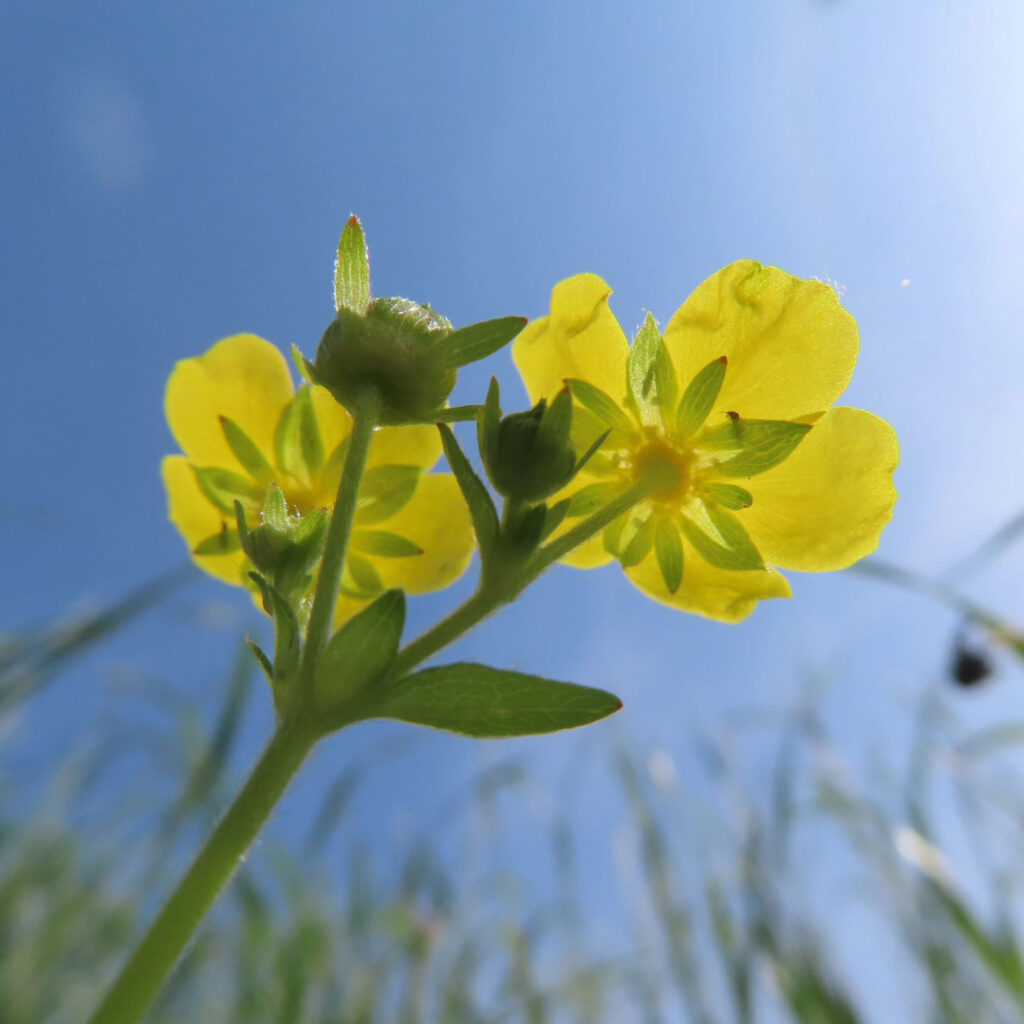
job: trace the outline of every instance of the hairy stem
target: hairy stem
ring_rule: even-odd
[[[219,895],[320,734],[318,730],[302,719],[281,724],[255,767],[246,784],[118,976],[88,1024],[134,1024],[139,1021],[194,932]]]
[[[379,398],[375,390],[362,394],[354,412],[354,422],[345,464],[340,481],[333,513],[328,530],[314,597],[302,659],[300,678],[307,683],[326,644],[334,615],[343,567],[354,520],[359,487],[364,473],[378,413]]]

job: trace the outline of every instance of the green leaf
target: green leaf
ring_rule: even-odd
[[[338,247],[334,279],[336,310],[347,309],[360,316],[365,315],[371,299],[368,249],[362,226],[358,218],[352,214],[343,230]]]
[[[494,738],[546,733],[584,725],[608,716],[622,707],[619,699],[604,691],[470,663],[460,663],[424,670],[402,679],[385,692],[373,708],[374,715],[450,731],[479,738]]]
[[[737,517],[731,513],[712,506],[704,505],[708,521],[699,525],[688,516],[682,520],[683,531],[688,540],[702,557],[712,566],[728,570],[762,570],[765,566],[760,554]]]
[[[652,412],[664,410],[666,419],[674,407],[677,388],[674,370],[654,317],[648,313],[630,349],[627,366],[627,375],[632,398],[645,424],[657,418]]]
[[[684,556],[682,544],[677,525],[670,519],[664,516],[658,522],[654,530],[654,548],[659,567],[666,586],[670,593],[675,594],[682,582],[684,567]]]
[[[219,416],[219,421],[227,443],[243,468],[260,484],[268,484],[274,477],[274,471],[259,448],[235,422],[225,416]]]
[[[566,514],[566,518],[572,518],[589,515],[604,507],[624,492],[624,485],[620,482],[599,482],[587,485],[570,496],[570,503]]]
[[[223,522],[221,530],[205,538],[194,547],[192,553],[197,556],[212,555],[224,555],[233,553],[241,548],[241,541],[237,529],[231,529]]]
[[[716,451],[735,451],[737,455],[715,464],[714,473],[727,477],[750,477],[766,471],[783,462],[796,448],[811,428],[810,424],[768,420],[746,419],[730,414],[729,422],[706,429],[697,442],[701,448]]]
[[[358,500],[358,521],[363,525],[379,522],[392,516],[408,503],[415,491],[423,470],[417,466],[387,465],[372,468],[366,472],[361,483]]]
[[[443,424],[438,424],[445,455],[460,488],[469,510],[481,552],[486,555],[495,547],[499,533],[499,518],[492,499],[483,483],[472,467],[458,443],[451,429]]]
[[[397,651],[404,626],[406,611],[405,594],[400,590],[388,590],[343,625],[329,641],[318,664],[314,684],[318,697],[322,700],[337,700],[357,693],[387,670]]]
[[[600,389],[586,381],[568,378],[567,383],[574,398],[586,409],[598,418],[605,426],[617,430],[628,438],[636,434],[636,427],[633,421],[610,396]]]
[[[676,417],[676,433],[681,438],[688,438],[697,432],[704,423],[712,410],[721,390],[727,367],[727,358],[723,356],[712,361],[700,371],[696,375],[686,388],[678,407]]]
[[[423,554],[423,549],[405,537],[388,531],[378,530],[357,529],[353,531],[351,539],[351,547],[364,553],[381,557],[410,557]]]
[[[444,365],[449,368],[457,368],[479,360],[499,350],[521,332],[528,322],[526,318],[518,317],[503,317],[482,322],[453,331],[441,344]]]
[[[198,486],[206,497],[223,513],[234,515],[234,501],[249,502],[259,501],[262,496],[261,489],[249,479],[231,471],[217,467],[198,467],[192,466]]]
[[[311,398],[309,386],[300,388],[294,397],[282,413],[275,434],[275,449],[277,464],[284,471],[309,481],[314,480],[324,464],[324,449]]]
[[[711,483],[706,487],[705,494],[706,498],[718,505],[731,510],[740,510],[751,506],[753,498],[749,491],[739,486],[721,483]]]
[[[264,608],[273,619],[275,624],[275,648],[273,666],[273,678],[279,683],[290,676],[298,667],[300,651],[300,631],[294,611],[286,599],[261,574],[253,572],[248,575],[259,587],[263,600]]]

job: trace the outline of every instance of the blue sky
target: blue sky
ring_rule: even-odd
[[[900,502],[879,554],[935,573],[1020,508],[1022,260],[1024,74],[1018,69],[1024,14],[1014,0],[888,4],[858,0],[745,2],[377,3],[90,5],[15,0],[0,6],[0,81],[5,158],[0,163],[0,321],[6,362],[0,390],[4,570],[0,624],[36,622],[82,596],[113,597],[183,557],[183,545],[166,521],[158,460],[173,447],[162,418],[162,388],[173,363],[243,329],[311,352],[331,313],[331,254],[346,216],[358,211],[369,233],[375,291],[428,301],[457,324],[505,314],[543,315],[553,283],[578,271],[597,271],[614,286],[613,307],[628,330],[650,309],[663,323],[699,281],[732,259],[748,257],[837,283],[861,327],[862,358],[845,401],[885,415],[901,435]],[[947,613],[853,576],[793,577],[794,600],[765,605],[739,628],[684,617],[648,602],[612,569],[582,575],[563,568],[460,645],[459,655],[610,687],[627,700],[624,713],[578,739],[541,739],[498,749],[438,735],[421,738],[378,775],[349,827],[377,837],[460,787],[481,765],[519,749],[557,801],[569,750],[599,753],[619,737],[673,753],[684,766],[693,733],[718,727],[733,708],[791,702],[809,673],[829,674],[825,709],[852,761],[882,750],[898,761],[915,695],[941,675],[951,622]],[[53,763],[112,708],[110,668],[137,665],[211,701],[233,655],[230,629],[260,628],[243,595],[202,580],[183,598],[90,659],[43,698],[20,728],[42,763]],[[398,727],[373,726],[324,747],[282,814],[297,813],[347,757]],[[598,771],[582,802],[595,853],[590,883],[599,889],[616,821],[600,797],[609,780]],[[1020,553],[974,582],[976,594],[1011,614],[1020,603]],[[462,375],[455,399],[476,401],[490,373],[500,376],[507,404],[523,394],[506,353]],[[1013,714],[1017,687],[1006,681],[961,708],[977,724]],[[411,623],[425,626],[453,601],[452,593],[416,602]],[[195,607],[233,609],[229,630],[196,625]],[[253,746],[270,720],[265,708],[252,727]]]

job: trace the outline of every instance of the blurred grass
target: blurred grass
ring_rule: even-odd
[[[704,737],[697,749],[713,800],[696,815],[693,800],[668,782],[664,765],[642,751],[620,749],[611,758],[636,875],[618,878],[627,924],[609,945],[580,895],[579,839],[569,809],[556,810],[550,824],[556,884],[533,900],[510,894],[508,877],[440,850],[436,834],[414,836],[387,866],[345,833],[345,816],[373,759],[353,760],[330,782],[302,841],[284,848],[268,841],[249,859],[179,966],[147,1020],[154,1024],[195,1020],[210,1024],[368,1024],[626,1022],[854,1024],[875,1019],[978,1024],[1024,1021],[1024,953],[1017,921],[1024,837],[1024,782],[1013,754],[1024,739],[1024,723],[1005,722],[971,735],[957,724],[944,695],[930,692],[920,708],[914,745],[901,772],[869,790],[853,782],[810,699],[775,719],[773,771],[751,779],[734,765],[726,736]],[[73,823],[75,801],[102,785],[103,748],[58,766],[38,807],[26,817],[0,802],[0,1024],[54,1024],[83,1019],[154,908],[135,894],[167,891],[192,846],[238,783],[233,757],[255,678],[249,654],[241,646],[218,707],[208,719],[179,698],[152,695],[164,722],[146,742],[174,752],[172,759],[150,759],[122,789],[109,828],[84,832]],[[11,637],[0,653],[0,713],[26,703],[66,665],[177,589],[189,577],[172,573],[104,609]],[[818,848],[860,886],[874,920],[878,964],[851,964],[838,908],[811,900]],[[431,824],[494,835],[503,793],[517,800],[530,779],[520,761],[499,762],[441,807]],[[875,564],[886,581],[937,597],[989,630],[995,643],[1017,634],[999,616],[961,601],[950,585]],[[901,977],[899,1017],[871,1018],[865,980],[887,971]],[[948,828],[951,807],[976,856],[951,871],[938,822]],[[131,827],[148,794],[169,786],[179,795],[158,811],[152,832]],[[978,550],[988,560],[1022,533],[1015,522]],[[17,767],[0,750],[0,794],[18,789]]]

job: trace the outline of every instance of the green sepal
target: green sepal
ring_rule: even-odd
[[[259,448],[243,430],[232,420],[224,416],[218,417],[226,441],[241,465],[258,484],[265,485],[273,479],[275,474],[273,469]]]
[[[417,466],[387,465],[372,468],[366,472],[360,486],[358,502],[358,519],[361,525],[376,523],[392,516],[403,508],[412,497],[423,472],[422,468]]]
[[[297,346],[294,343],[290,345],[290,353],[292,361],[300,378],[308,384],[315,384],[314,369],[312,363],[308,360]]]
[[[572,518],[590,515],[609,504],[624,492],[625,486],[619,481],[601,481],[587,485],[570,496],[569,500],[570,504],[566,513],[566,518]]]
[[[676,593],[682,581],[684,569],[684,552],[678,528],[672,520],[666,517],[661,517],[654,528],[654,550],[662,577],[670,593]]]
[[[574,475],[579,473],[595,455],[610,435],[612,431],[609,429],[595,438],[589,447],[577,461]]]
[[[253,655],[267,679],[272,685],[274,681],[274,673],[273,666],[269,658],[259,645],[247,638],[245,641],[246,645]]]
[[[260,515],[262,523],[274,530],[281,532],[287,532],[291,524],[288,511],[287,500],[281,487],[275,484],[268,487]]]
[[[323,444],[312,401],[309,387],[301,387],[282,413],[275,434],[275,453],[278,466],[284,471],[308,481],[314,480],[324,464],[324,453]]]
[[[388,558],[410,557],[423,554],[423,549],[407,538],[393,532],[378,530],[355,529],[351,537],[351,548],[367,554]]]
[[[476,405],[464,405],[441,409],[434,418],[433,422],[438,423],[469,422],[477,421],[484,406]]]
[[[450,368],[458,368],[489,356],[503,347],[521,332],[528,322],[526,318],[513,316],[488,320],[455,330],[441,342],[442,364]]]
[[[337,310],[346,309],[360,316],[364,316],[371,299],[368,250],[364,232],[358,217],[352,215],[347,222],[339,240],[334,276],[335,306]]]
[[[679,404],[676,415],[675,429],[678,436],[684,439],[693,435],[701,428],[710,414],[721,390],[727,367],[727,358],[723,356],[712,361],[696,374],[685,390]]]
[[[736,485],[715,482],[707,485],[704,493],[707,499],[724,508],[732,510],[740,510],[750,507],[754,501],[750,491]]]
[[[314,687],[318,701],[323,705],[335,704],[360,692],[388,669],[398,649],[405,622],[406,610],[405,594],[400,590],[388,590],[341,626],[328,643],[317,665]]]
[[[485,403],[477,421],[478,448],[486,468],[493,461],[496,453],[498,428],[500,424],[502,412],[500,401],[500,388],[496,378],[492,377],[488,387]]]
[[[347,457],[351,435],[348,435],[340,441],[326,459],[320,477],[321,489],[326,493],[336,493]]]
[[[567,516],[571,503],[571,499],[565,498],[546,509],[544,525],[541,535],[541,540],[544,540],[553,533]]]
[[[504,525],[503,534],[504,548],[522,558],[527,556],[535,550],[543,538],[547,515],[547,506],[542,503],[535,505],[522,507],[508,517]]]
[[[446,458],[459,486],[467,505],[482,556],[487,556],[497,543],[499,528],[498,514],[491,497],[483,483],[473,469],[458,443],[452,430],[445,424],[439,422],[438,426]]]
[[[605,549],[616,557],[624,568],[630,568],[640,563],[650,551],[653,544],[653,525],[650,517],[643,519],[635,515],[623,515],[611,523],[604,531],[603,540]]]
[[[261,593],[265,610],[272,618],[275,624],[275,646],[272,678],[279,683],[292,675],[298,666],[301,649],[299,625],[293,608],[281,593],[259,573],[251,572],[248,577],[255,582]]]
[[[726,570],[763,570],[765,566],[761,555],[737,517],[731,513],[713,506],[704,505],[708,518],[716,536],[712,535],[690,518],[683,518],[681,525],[688,541],[708,564]]]
[[[344,570],[345,574],[354,586],[354,591],[357,596],[366,597],[373,596],[381,592],[385,589],[381,578],[371,561],[356,554],[350,550],[347,555]]]
[[[547,407],[541,419],[537,434],[537,447],[543,451],[558,449],[569,444],[572,418],[572,397],[569,387],[564,387]]]
[[[479,738],[497,738],[548,733],[592,723],[619,710],[623,704],[616,696],[601,690],[471,663],[458,663],[424,670],[400,680],[385,691],[372,706],[372,716],[390,718]]]
[[[221,530],[203,539],[192,550],[192,554],[198,556],[225,555],[233,553],[241,548],[240,536],[237,530],[228,527],[227,523],[222,523]]]
[[[783,462],[795,449],[811,429],[811,424],[772,420],[744,419],[730,412],[728,422],[706,429],[698,440],[699,447],[714,451],[736,451],[734,456],[714,465],[714,474],[729,477],[750,477],[764,472]]]
[[[612,398],[599,388],[585,381],[577,379],[567,379],[566,382],[573,396],[581,406],[593,414],[607,427],[618,431],[626,437],[633,437],[636,433],[636,427],[631,419]]]
[[[627,376],[631,396],[643,422],[647,424],[662,418],[669,418],[675,406],[677,390],[674,368],[653,315],[648,313],[630,349],[627,365]]]
[[[234,504],[238,499],[247,502],[259,501],[262,494],[261,489],[251,480],[232,471],[217,467],[192,467],[197,483],[204,496],[219,510],[227,514],[233,514]]]

